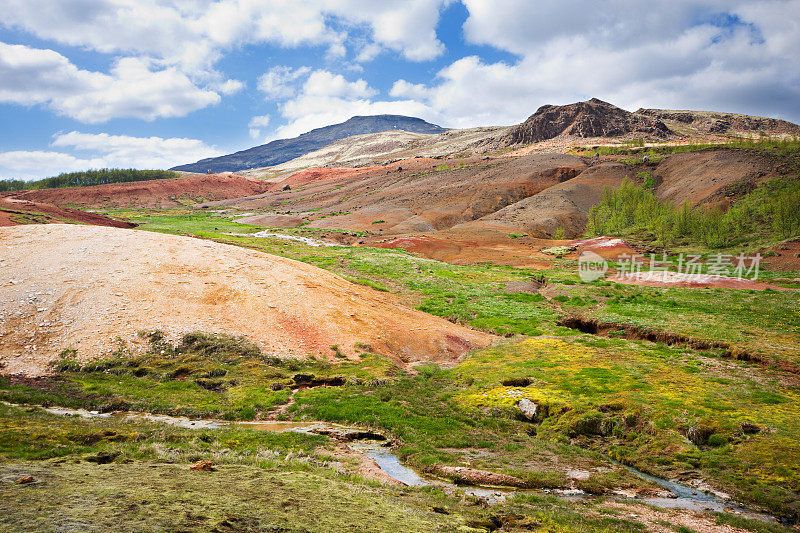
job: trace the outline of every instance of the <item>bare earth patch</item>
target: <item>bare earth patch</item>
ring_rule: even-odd
[[[489,345],[493,337],[399,305],[395,297],[355,284],[310,265],[256,251],[192,238],[95,226],[51,224],[0,228],[0,246],[4,251],[0,267],[0,359],[5,373],[35,375],[46,373],[48,364],[66,349],[75,349],[81,361],[109,354],[124,344],[132,351],[145,347],[137,332],[161,329],[173,340],[190,331],[205,331],[247,336],[269,355],[331,358],[340,355],[354,359],[364,350],[387,355],[401,365],[419,360],[454,361],[473,349]]]

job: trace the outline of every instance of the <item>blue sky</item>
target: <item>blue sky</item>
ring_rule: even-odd
[[[359,114],[395,113],[418,116],[446,127],[513,124],[522,121],[544,103],[563,104],[596,96],[632,111],[640,107],[716,110],[764,115],[800,122],[800,0],[649,1],[609,0],[599,10],[595,1],[450,0],[305,0],[4,0],[0,21],[0,177],[32,179],[78,169],[103,166],[161,168],[246,148],[277,138],[288,137]]]

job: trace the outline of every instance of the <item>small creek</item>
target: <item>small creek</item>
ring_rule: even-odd
[[[403,465],[399,459],[384,442],[368,438],[357,437],[347,443],[350,448],[374,460],[382,470],[394,478],[409,486],[430,486],[463,490],[466,494],[485,499],[489,503],[499,503],[518,493],[526,493],[550,495],[565,499],[583,499],[593,497],[577,489],[548,490],[518,489],[461,485],[435,478],[423,477],[412,469]],[[60,407],[40,407],[50,414],[88,418],[114,418],[129,421],[157,422],[188,429],[214,429],[238,427],[271,432],[293,431],[311,434],[330,434],[330,429],[334,432],[361,431],[350,427],[324,422],[265,421],[230,421],[201,419],[135,412],[123,412],[103,413],[81,409],[72,409]],[[660,486],[672,495],[668,497],[639,498],[620,494],[620,499],[639,502],[667,509],[682,509],[700,511],[708,510],[720,512],[726,511],[770,522],[780,522],[778,518],[745,508],[717,495],[686,485],[647,474],[627,465],[621,465],[635,476]],[[16,407],[23,406],[1,402]]]
[[[254,233],[227,233],[227,235],[243,237],[250,237],[265,238],[269,237],[300,242],[313,247],[329,247],[340,246],[339,244],[331,243],[302,236],[288,234],[276,233],[267,230]]]

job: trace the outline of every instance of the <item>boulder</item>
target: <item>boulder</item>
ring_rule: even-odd
[[[213,465],[213,461],[204,460],[200,460],[190,466],[190,470],[199,471],[214,471]]]
[[[517,406],[520,410],[522,414],[527,420],[532,421],[536,421],[539,407],[538,404],[526,398],[522,398],[517,404]]]
[[[706,425],[700,424],[689,428],[687,434],[687,438],[696,445],[702,445],[707,443],[710,436],[715,433],[715,429]]]
[[[432,470],[436,473],[453,479],[456,483],[482,485],[518,487],[523,488],[527,486],[526,482],[516,477],[508,475],[464,467],[437,466]]]

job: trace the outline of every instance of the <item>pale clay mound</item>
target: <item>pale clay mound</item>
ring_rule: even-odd
[[[489,345],[493,337],[399,305],[393,297],[352,283],[313,266],[260,252],[193,238],[106,227],[51,224],[0,228],[0,362],[3,373],[37,375],[48,373],[48,364],[67,348],[76,348],[79,360],[89,360],[115,350],[118,336],[134,351],[146,348],[137,332],[161,328],[172,340],[190,331],[220,332],[247,336],[267,354],[298,357],[315,356],[333,357],[332,344],[351,359],[358,356],[357,342],[402,364],[419,360],[454,361],[472,349]]]

